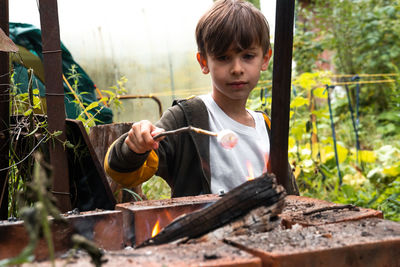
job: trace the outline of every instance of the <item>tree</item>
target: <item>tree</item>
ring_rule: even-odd
[[[317,55],[321,50],[333,51],[333,61],[337,74],[356,74],[365,73],[370,74],[393,73],[399,73],[400,57],[400,28],[398,24],[400,17],[400,0],[316,0],[307,5],[299,5],[297,16],[303,19],[297,23],[295,41],[295,58],[297,66],[296,70],[300,73],[310,71],[310,68],[315,68],[315,64],[318,59]],[[386,110],[397,105],[391,105],[390,98],[395,95],[396,84],[374,84],[363,91],[363,97],[364,105],[374,104],[376,111]]]

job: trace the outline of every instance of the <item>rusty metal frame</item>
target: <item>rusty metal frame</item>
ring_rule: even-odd
[[[51,133],[58,131],[63,132],[57,138],[58,140],[49,145],[50,153],[50,161],[53,167],[52,174],[52,191],[58,202],[58,208],[63,212],[70,210],[71,208],[67,154],[62,143],[66,140],[66,132],[64,96],[64,90],[62,80],[62,55],[59,28],[57,0],[39,0],[39,8],[42,38],[42,46],[43,62],[45,74],[46,97],[48,124],[48,128]]]
[[[162,104],[159,98],[153,95],[118,95],[117,98],[120,99],[153,99],[157,104],[158,105],[159,117],[161,117],[163,112],[162,108]]]
[[[273,70],[272,93],[271,120],[271,139],[270,156],[271,170],[277,177],[278,183],[283,185],[286,189],[290,188],[290,182],[288,174],[288,141],[289,125],[290,103],[291,81],[292,54],[293,44],[294,9],[295,5],[295,0],[276,0],[276,21],[275,28],[274,55]]]
[[[0,169],[6,169],[9,165],[9,159],[8,155],[9,151],[9,144],[9,99],[10,101],[9,90],[10,77],[9,70],[9,53],[0,51]],[[7,170],[0,171],[0,220],[8,218],[8,191]],[[0,0],[0,27],[8,37],[9,34],[9,7],[8,0]]]

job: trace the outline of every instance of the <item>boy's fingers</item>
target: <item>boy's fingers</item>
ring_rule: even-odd
[[[134,134],[134,131],[130,131],[130,132],[125,140],[125,142],[131,150],[137,153],[141,154],[151,149],[152,148],[146,148],[143,144],[143,142],[138,142]]]
[[[138,122],[134,123],[131,128],[125,141],[130,149],[137,153],[144,153],[152,149],[158,149],[158,142],[154,141],[152,136],[152,132],[156,131],[161,128],[155,127],[150,121],[145,120]]]
[[[156,127],[155,128],[151,133],[152,138],[157,135],[165,131],[165,129]],[[159,142],[165,138],[163,137],[161,137],[156,140],[153,139],[154,143],[153,142],[152,149],[154,149],[155,150],[159,148]]]
[[[153,137],[165,131],[165,129],[156,127],[155,128],[151,133],[151,137],[152,135]]]

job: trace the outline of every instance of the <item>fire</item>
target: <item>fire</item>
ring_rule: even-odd
[[[250,161],[247,160],[246,162],[246,166],[248,171],[248,176],[246,176],[246,179],[249,180],[253,180],[255,177],[253,167]],[[266,153],[264,155],[264,166],[263,173],[267,172],[268,171],[268,167],[269,155],[270,154]]]
[[[246,165],[248,170],[248,176],[245,178],[248,180],[253,180],[255,178],[254,175],[253,167],[250,161],[246,161]]]
[[[264,168],[263,172],[267,172],[268,170],[269,156],[268,152],[267,154],[266,152],[264,155],[264,159],[265,165],[264,163]]]
[[[156,236],[160,231],[159,222],[159,220],[157,220],[157,221],[153,228],[151,236],[152,237]]]

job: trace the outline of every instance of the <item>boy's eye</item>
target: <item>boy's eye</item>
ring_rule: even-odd
[[[253,59],[255,56],[252,54],[246,54],[242,57],[244,57],[244,59]]]
[[[224,61],[228,60],[228,56],[224,55],[220,56],[218,56],[215,58],[219,61]]]

